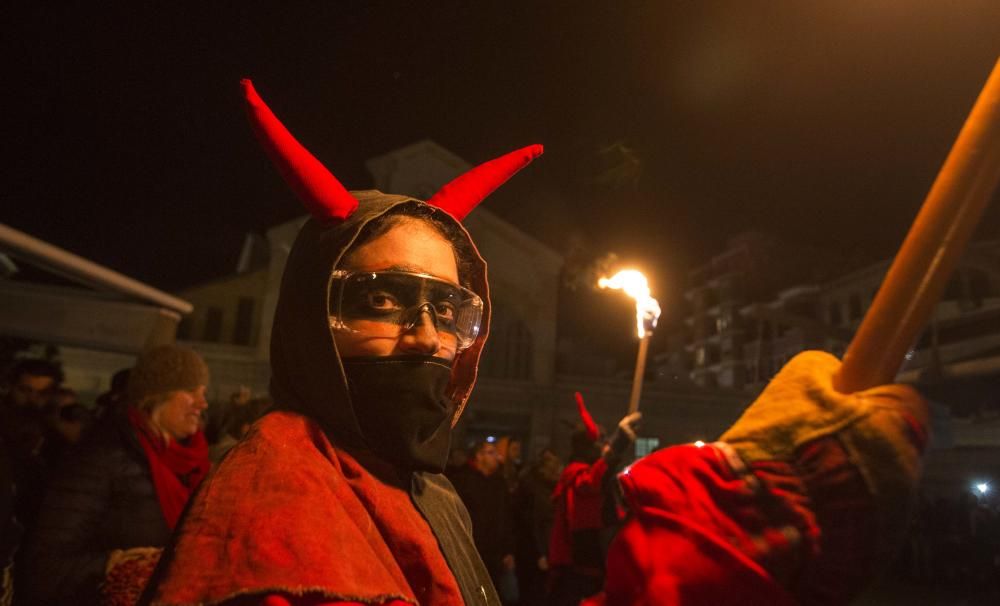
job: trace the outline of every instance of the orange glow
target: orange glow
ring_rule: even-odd
[[[648,281],[642,273],[633,269],[627,269],[618,272],[611,278],[601,277],[598,282],[598,287],[621,290],[636,301],[637,333],[640,339],[646,337],[648,332],[654,328],[661,313],[660,307],[656,299],[651,297]]]

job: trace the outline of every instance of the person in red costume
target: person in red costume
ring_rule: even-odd
[[[484,265],[459,220],[492,190],[542,152],[540,145],[524,148],[483,165],[450,183],[426,202],[377,192],[349,192],[286,131],[244,80],[251,123],[273,161],[313,215],[300,232],[288,258],[274,321],[271,349],[273,411],[257,422],[195,495],[140,602],[154,604],[301,605],[498,604],[497,595],[472,542],[468,514],[442,472],[448,456],[450,432],[471,393],[491,314]],[[839,361],[814,351],[794,359],[718,443],[702,447],[679,446],[662,450],[632,465],[618,478],[629,513],[608,554],[603,592],[588,599],[592,604],[831,604],[849,600],[895,548],[905,523],[903,509],[916,482],[928,417],[920,396],[908,388],[892,385],[845,397],[830,386]]]
[[[550,603],[556,606],[579,604],[580,600],[599,591],[604,577],[605,558],[603,538],[608,530],[613,530],[616,523],[613,498],[614,477],[626,459],[626,452],[634,442],[641,413],[632,413],[623,418],[609,440],[604,438],[600,429],[586,409],[582,394],[578,392],[574,395],[582,425],[571,434],[571,456],[553,492],[555,515],[549,545],[549,564],[551,568],[551,586]]]
[[[272,333],[271,351],[273,411],[254,424],[242,441],[233,448],[195,496],[141,601],[156,604],[256,604],[283,605],[354,604],[500,604],[498,596],[473,541],[469,514],[443,473],[449,453],[451,432],[471,392],[489,325],[490,307],[485,264],[459,221],[492,191],[543,151],[537,144],[511,153],[462,174],[427,201],[373,191],[348,192],[278,121],[246,80],[242,82],[251,125],[273,162],[312,214],[299,233],[285,267]]]

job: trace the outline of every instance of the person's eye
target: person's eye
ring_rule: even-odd
[[[399,310],[401,307],[396,298],[392,295],[383,291],[371,291],[366,294],[366,304],[368,308],[375,311],[389,312]]]
[[[435,310],[439,319],[441,319],[453,322],[456,318],[457,313],[454,304],[446,301],[447,302],[440,302],[435,305]]]

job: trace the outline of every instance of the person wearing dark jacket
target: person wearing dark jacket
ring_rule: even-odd
[[[13,468],[2,435],[0,435],[0,606],[10,606],[13,598],[13,579],[14,557],[18,549],[23,529],[16,519],[14,503],[15,491]]]
[[[474,541],[495,585],[499,587],[498,579],[503,575],[512,573],[514,566],[514,538],[511,518],[510,499],[496,446],[487,440],[474,445],[468,464],[450,477],[458,494],[468,510],[472,523]]]
[[[160,549],[165,545],[190,494],[208,470],[207,447],[199,427],[201,413],[207,406],[204,395],[208,377],[207,368],[198,354],[188,349],[170,345],[154,348],[140,357],[129,381],[129,406],[123,411],[108,414],[87,435],[50,484],[35,530],[30,538],[22,586],[27,604],[98,604],[102,585],[106,594],[124,589],[137,595],[145,579],[130,578],[144,567],[150,572]]]
[[[548,544],[554,517],[554,508],[551,496],[561,473],[562,463],[552,449],[546,448],[540,453],[536,462],[525,471],[513,496],[513,514],[516,549],[517,573],[521,597],[519,604],[523,606],[539,606],[546,603],[546,580],[549,569],[548,556]]]
[[[17,362],[10,371],[4,386],[4,394],[0,401],[0,447],[4,448],[12,471],[15,489],[14,512],[21,526],[28,532],[33,527],[43,500],[50,472],[43,454],[46,443],[45,408],[47,403],[60,386],[64,374],[58,364],[42,359],[22,359]]]

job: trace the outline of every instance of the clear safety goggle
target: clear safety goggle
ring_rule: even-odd
[[[469,289],[426,274],[397,271],[368,272],[337,270],[331,276],[329,307],[330,326],[334,329],[394,338],[422,322],[425,314],[429,316],[444,346],[452,345],[457,352],[471,346],[479,333],[483,309],[483,300]]]

